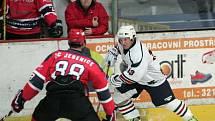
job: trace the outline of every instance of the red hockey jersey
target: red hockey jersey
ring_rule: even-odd
[[[88,82],[88,81],[92,81],[92,85],[95,90],[96,91],[101,104],[102,104],[104,109],[106,113],[110,115],[113,112],[114,108],[114,103],[108,88],[108,83],[106,79],[105,74],[103,71],[95,61],[90,58],[87,57],[80,54],[79,51],[71,50],[59,50],[49,55],[41,65],[35,69],[33,75],[29,81],[25,86],[23,90],[23,97],[25,100],[29,100],[33,98],[40,90],[42,90],[44,83],[51,82],[52,81],[56,81],[57,77],[70,75],[72,77],[71,81],[80,81],[86,86]],[[50,84],[49,83],[46,85],[48,86]],[[65,83],[69,83],[71,82],[67,82]]]
[[[40,25],[39,27],[41,16],[44,17],[45,20],[48,25],[50,25],[57,21],[57,17],[56,12],[55,12],[52,0],[7,0],[6,5],[7,3],[7,12],[6,16],[7,20],[7,24],[6,28],[7,32],[9,32],[15,34],[32,34],[39,33],[41,30]]]

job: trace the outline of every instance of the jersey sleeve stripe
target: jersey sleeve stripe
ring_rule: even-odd
[[[58,15],[54,12],[51,12],[44,14],[44,16],[51,14]]]
[[[33,72],[40,78],[45,81],[47,79],[45,77],[36,70]]]
[[[32,89],[38,91],[38,92],[41,91],[40,89],[35,86],[29,81],[28,84]]]
[[[52,14],[56,15],[54,8],[52,4],[49,4],[42,6],[39,10],[43,16],[45,16],[52,13]]]
[[[96,92],[100,92],[104,91],[108,89],[108,84],[103,88],[99,89],[95,89]]]
[[[47,4],[43,6],[39,9],[40,12],[46,8],[53,8],[53,5],[51,4]],[[51,11],[53,11],[52,9]]]
[[[35,18],[31,18],[19,19],[15,19],[18,21],[24,22],[27,21],[31,21],[38,20],[42,17],[33,17]]]
[[[103,101],[99,100],[99,102],[105,104],[103,103],[107,103],[113,100],[111,96],[109,99],[108,97],[108,99]]]
[[[122,81],[128,84],[131,84],[136,82],[128,78],[122,73],[119,77]]]
[[[33,86],[39,90],[42,90],[43,88],[44,82],[45,81],[41,79],[41,78],[34,74],[36,76],[34,76],[30,79],[28,83],[32,84],[32,86]]]
[[[100,101],[104,101],[108,100],[111,96],[111,95],[108,89],[100,92],[97,92],[98,97]]]

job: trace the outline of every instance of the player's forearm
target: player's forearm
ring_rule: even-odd
[[[39,0],[38,3],[38,9],[40,13],[44,18],[46,22],[48,25],[49,26],[55,22],[56,22],[57,18],[57,14],[56,13],[52,2],[47,2],[43,0]]]
[[[34,97],[39,93],[39,91],[32,89],[30,85],[29,84],[28,82],[24,87],[23,90],[23,95],[22,95],[25,100],[26,101],[30,100]]]
[[[29,100],[30,100],[34,97],[43,89],[44,81],[45,80],[43,80],[37,76],[37,75],[33,73],[31,78],[30,79],[26,84],[23,89],[23,97],[26,101]]]
[[[102,105],[104,110],[107,115],[111,115],[113,112],[115,107],[114,102],[112,98],[110,92],[109,94],[109,90],[105,95],[103,92],[102,96],[100,92],[100,94],[98,93],[96,93],[100,95],[98,95],[99,99],[99,100]]]
[[[108,84],[106,87],[98,89],[95,89],[95,90],[97,93],[99,101],[103,106],[104,111],[105,109],[106,114],[111,115],[113,111],[115,106],[114,105],[113,98],[111,96],[110,92],[108,88]]]
[[[113,112],[115,108],[114,102],[115,101],[111,100],[107,103],[102,103],[103,108],[105,112],[107,115],[111,115]]]

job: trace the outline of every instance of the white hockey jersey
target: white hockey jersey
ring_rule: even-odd
[[[153,59],[153,55],[150,53],[148,48],[143,44],[140,41],[136,40],[136,43],[130,48],[131,49],[124,51],[122,45],[118,43],[117,47],[121,55],[122,59],[128,66],[128,68],[119,76],[121,80],[125,81],[124,82],[129,84],[137,82],[138,83],[144,85],[153,86],[157,86],[161,84],[165,81],[166,77],[161,72],[159,63],[155,60]]]

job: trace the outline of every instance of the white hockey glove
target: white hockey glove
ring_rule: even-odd
[[[108,80],[111,84],[113,86],[117,88],[117,87],[121,87],[122,83],[123,83],[121,79],[120,80],[119,75],[111,75],[108,79]]]
[[[111,47],[108,51],[108,52],[105,57],[105,64],[110,65],[112,68],[114,66],[117,60],[117,58],[118,54],[119,54],[117,49],[114,47],[112,49]]]

